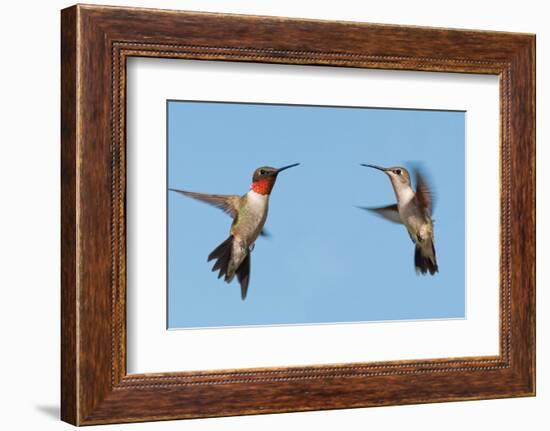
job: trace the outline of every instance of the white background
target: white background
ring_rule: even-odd
[[[59,101],[59,9],[71,3],[53,0],[46,2],[5,2],[2,6],[2,64],[0,68],[0,97],[2,120],[0,130],[0,181],[2,195],[0,217],[0,286],[5,295],[0,304],[0,315],[2,331],[0,398],[3,407],[0,422],[2,429],[71,429],[57,420],[59,405]],[[543,221],[550,218],[550,193],[542,193],[550,184],[550,176],[544,168],[550,161],[550,151],[546,144],[549,128],[543,119],[550,118],[549,65],[550,40],[549,15],[542,1],[464,1],[449,3],[434,1],[363,2],[347,0],[324,2],[289,0],[244,1],[228,0],[172,1],[117,1],[115,4],[195,10],[365,21],[385,23],[532,32],[537,33],[538,201],[538,263],[538,397],[531,398],[288,414],[99,427],[94,429],[200,430],[308,428],[321,429],[374,429],[465,430],[486,427],[499,430],[546,429],[549,421],[550,388],[548,327],[550,303],[543,287],[548,284],[548,272],[541,263],[549,260],[550,231]]]

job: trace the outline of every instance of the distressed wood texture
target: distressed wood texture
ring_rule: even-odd
[[[535,39],[534,35],[335,22],[78,5],[62,11],[62,135],[62,419],[76,425],[388,405],[535,395]],[[444,358],[419,361],[345,364],[303,367],[127,375],[125,341],[125,151],[125,66],[128,56],[138,56],[350,67],[495,74],[500,76],[501,137],[501,219],[500,268],[500,355],[493,357]]]

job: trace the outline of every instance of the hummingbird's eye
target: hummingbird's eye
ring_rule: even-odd
[[[266,175],[264,174],[266,173],[263,169],[259,171],[259,174],[262,175]]]
[[[401,175],[401,170],[400,169],[396,169],[395,171],[394,169],[394,173],[398,174],[396,175]]]

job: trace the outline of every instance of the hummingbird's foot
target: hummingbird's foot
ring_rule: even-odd
[[[249,252],[252,252],[255,246],[255,243],[252,243],[249,247]]]

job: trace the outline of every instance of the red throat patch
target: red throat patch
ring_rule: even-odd
[[[270,194],[275,182],[275,177],[273,176],[268,176],[270,177],[265,177],[253,182],[251,185],[251,189],[255,192],[264,195],[268,195]]]

